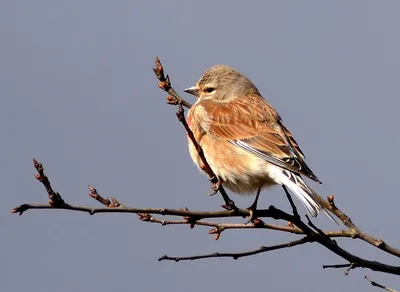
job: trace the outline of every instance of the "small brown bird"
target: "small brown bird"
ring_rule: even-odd
[[[239,194],[247,194],[256,193],[256,199],[250,208],[255,212],[259,195],[263,188],[275,185],[282,185],[286,193],[288,188],[303,204],[311,216],[316,217],[320,210],[324,210],[314,196],[313,192],[302,179],[301,174],[319,183],[321,183],[304,161],[304,155],[290,132],[283,124],[281,118],[277,112],[261,95],[257,88],[248,78],[229,66],[217,65],[205,71],[195,86],[185,89],[185,92],[195,95],[198,99],[194,106],[188,112],[187,121],[197,141],[202,148],[206,159],[214,172],[223,182],[224,186]],[[189,138],[189,151],[194,162],[200,169],[204,169],[197,151]]]

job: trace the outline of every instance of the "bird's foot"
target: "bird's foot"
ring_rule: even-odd
[[[210,183],[211,181],[211,186],[212,192],[207,195],[209,196],[213,196],[219,191],[220,191],[222,184],[222,180],[216,176],[214,176],[209,179]]]
[[[235,202],[228,197],[228,200],[226,200],[224,205],[221,205],[221,207],[225,209],[230,211],[233,210],[238,210],[238,209],[235,204]]]
[[[257,218],[256,214],[258,202],[261,191],[262,188],[260,187],[257,192],[255,199],[251,206],[250,205],[247,209],[249,212],[249,219],[247,223],[255,223],[255,222]]]
[[[254,223],[256,220],[257,219],[258,219],[256,215],[257,209],[257,202],[254,202],[252,205],[247,208],[247,209],[249,212],[249,218],[247,222],[246,223],[246,224],[250,223]]]
[[[212,186],[212,188],[213,192],[207,195],[211,196],[215,195],[218,191],[220,192],[225,204],[220,206],[223,208],[230,211],[233,210],[238,210],[238,208],[236,206],[234,201],[230,199],[225,190],[223,187],[223,182],[219,177],[215,176],[214,176],[210,179]]]

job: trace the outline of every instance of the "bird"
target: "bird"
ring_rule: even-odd
[[[197,97],[195,104],[189,109],[186,119],[196,141],[202,149],[205,157],[212,170],[227,188],[240,195],[256,194],[255,200],[249,208],[251,216],[256,211],[259,197],[262,190],[274,186],[281,186],[289,197],[288,190],[298,198],[311,216],[316,217],[322,209],[330,218],[336,222],[318,201],[313,190],[306,183],[302,177],[306,177],[320,184],[321,182],[308,166],[305,161],[305,156],[292,134],[283,123],[279,114],[263,97],[255,85],[245,76],[232,67],[224,65],[215,65],[205,71],[195,85],[184,90],[184,91]],[[194,163],[200,170],[204,171],[205,167],[192,140],[188,136],[189,152]]]

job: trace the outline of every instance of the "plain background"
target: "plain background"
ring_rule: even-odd
[[[158,262],[157,258],[163,254],[184,256],[219,251],[243,251],[295,239],[295,236],[272,231],[229,231],[216,242],[206,228],[182,226],[167,227],[141,222],[133,215],[89,215],[62,211],[29,211],[21,217],[9,214],[11,208],[23,203],[47,203],[47,197],[42,185],[35,180],[31,158],[42,161],[54,187],[69,203],[100,206],[88,196],[87,184],[93,184],[103,196],[115,196],[126,205],[142,207],[161,207],[220,210],[221,197],[206,197],[209,185],[190,160],[184,131],[175,118],[175,108],[167,105],[152,70],[155,56],[160,57],[173,85],[179,92],[195,83],[204,70],[218,63],[230,65],[248,76],[278,111],[306,154],[308,164],[324,183],[320,188],[311,183],[322,195],[335,194],[337,203],[365,231],[400,248],[398,205],[400,149],[399,116],[400,74],[399,1],[96,1],[30,1],[2,0],[0,6],[1,52],[0,56],[1,204],[0,286],[2,291],[266,291],[378,291],[363,279],[364,274],[393,288],[400,288],[400,278],[359,269],[353,271],[346,277],[341,270],[323,270],[323,264],[340,264],[344,261],[318,245],[307,245],[237,260],[214,259],[191,262]],[[361,256],[398,265],[399,261],[361,242],[348,240],[338,240],[342,246]],[[272,204],[291,211],[281,188],[276,188],[263,193],[259,206],[266,207]],[[321,215],[313,222],[326,229],[338,228]],[[238,205],[245,207],[251,203],[252,198],[234,197]]]

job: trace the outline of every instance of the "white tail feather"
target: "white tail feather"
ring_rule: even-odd
[[[333,222],[338,223],[328,212],[328,211],[324,209],[314,197],[314,191],[308,187],[300,176],[291,172],[284,170],[281,174],[280,178],[281,184],[286,186],[291,192],[297,196],[297,197],[305,207],[310,215],[314,217],[318,215],[321,209]]]
[[[284,174],[281,179],[281,183],[287,187],[294,194],[295,194],[307,210],[308,212],[311,216],[316,217],[322,208],[316,200],[299,184],[298,180],[302,178],[296,177],[295,181],[298,183],[295,183],[287,177]],[[291,174],[292,175],[296,176],[297,175]],[[305,185],[303,181],[302,183]]]

